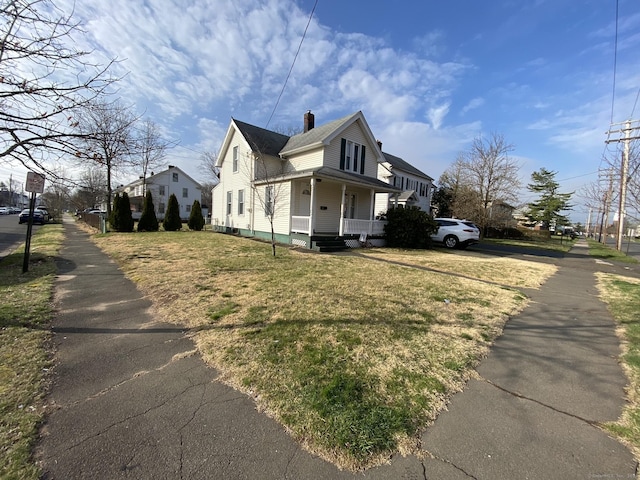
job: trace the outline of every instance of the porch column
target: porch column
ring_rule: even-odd
[[[375,218],[375,190],[371,189],[370,192],[370,216],[369,221],[368,234],[370,235],[372,234],[373,226],[373,222]]]
[[[310,181],[310,201],[309,224],[309,235],[312,236],[315,231],[315,216],[314,212],[315,212],[316,180],[313,176]]]
[[[343,236],[344,232],[344,222],[345,202],[346,188],[346,184],[342,184],[341,206],[340,215],[339,236]]]

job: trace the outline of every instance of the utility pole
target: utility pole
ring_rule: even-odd
[[[631,132],[640,129],[640,125],[632,127],[632,124],[640,124],[639,120],[628,120],[625,122],[611,125],[624,125],[624,128],[617,130],[609,130],[606,134],[619,133],[624,134],[623,138],[608,140],[605,142],[606,144],[623,142],[624,146],[620,170],[620,192],[618,206],[618,219],[616,245],[618,251],[622,251],[622,239],[624,224],[624,216],[628,176],[629,155],[630,147],[630,141],[640,139],[640,136],[631,137]]]
[[[613,176],[610,168],[608,175],[609,179],[609,185],[608,190],[604,193],[603,202],[603,209],[601,223],[600,228],[600,232],[598,241],[606,244],[606,228],[608,223],[609,215],[613,192]]]

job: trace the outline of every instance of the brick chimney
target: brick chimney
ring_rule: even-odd
[[[315,118],[313,112],[312,114],[310,110],[304,114],[304,133],[308,132],[309,131],[314,128]]]

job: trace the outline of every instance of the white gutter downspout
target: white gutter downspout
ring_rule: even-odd
[[[370,235],[372,234],[374,217],[375,213],[375,190],[371,188],[370,193],[370,202],[371,207],[370,210],[369,229],[368,234]]]
[[[343,236],[344,232],[344,222],[345,202],[346,188],[346,184],[342,184],[341,208],[340,214],[339,235],[339,236]]]
[[[309,215],[310,219],[309,224],[309,235],[312,236],[315,231],[315,220],[316,218],[314,212],[315,212],[316,194],[316,189],[315,191],[316,184],[316,180],[313,176],[310,181],[311,196],[310,201],[310,210]]]

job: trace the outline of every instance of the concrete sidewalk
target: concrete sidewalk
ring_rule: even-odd
[[[150,304],[74,223],[65,223],[66,240],[59,264],[56,301],[59,314],[54,322],[54,340],[57,351],[54,378],[50,399],[53,408],[42,431],[38,454],[47,479],[110,479],[114,478],[157,479],[390,479],[635,478],[636,463],[629,451],[597,427],[597,422],[616,420],[623,404],[625,379],[616,360],[619,350],[612,320],[595,294],[593,262],[578,253],[560,261],[561,269],[540,291],[529,292],[534,301],[521,315],[511,320],[489,356],[479,367],[480,379],[471,381],[465,391],[455,396],[449,408],[423,436],[424,458],[395,456],[388,465],[355,474],[342,471],[302,450],[275,421],[257,412],[251,399],[216,381],[217,372],[203,364],[191,341],[177,325],[157,322],[149,312]]]

